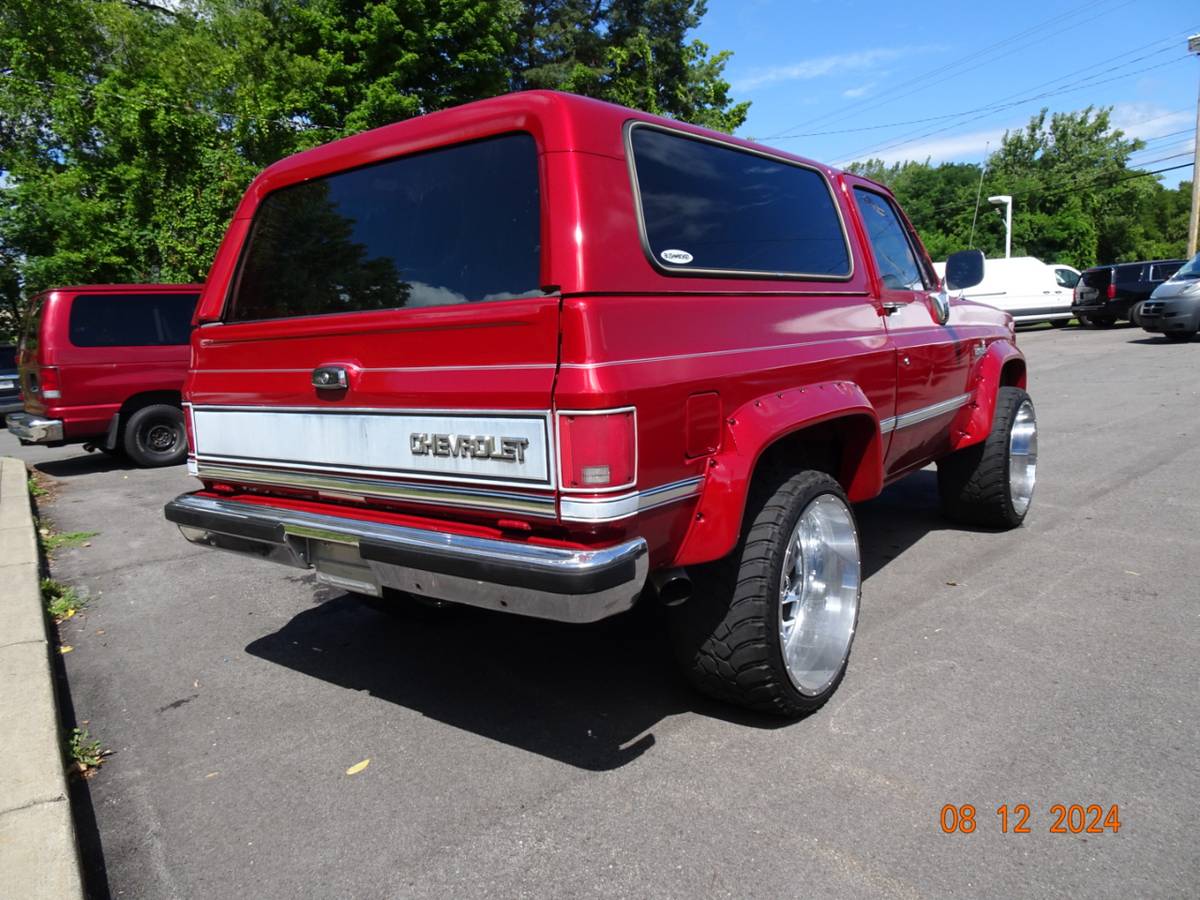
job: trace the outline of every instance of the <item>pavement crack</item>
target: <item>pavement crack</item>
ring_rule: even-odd
[[[0,650],[10,647],[28,644],[46,644],[47,640],[43,638],[41,639],[28,639],[8,642],[0,644]]]
[[[64,802],[68,799],[64,793],[59,795],[50,797],[35,798],[19,805],[6,809],[0,810],[0,818],[10,814],[41,805]]]

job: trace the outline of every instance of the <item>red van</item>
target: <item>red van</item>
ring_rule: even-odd
[[[202,286],[166,284],[64,286],[41,293],[31,300],[17,357],[25,411],[8,415],[8,429],[24,443],[57,444],[84,442],[85,448],[123,454],[140,466],[176,465],[185,459],[186,444],[181,407],[181,390],[188,369],[190,324]]]
[[[350,137],[279,161],[253,181],[229,227],[199,305],[185,397],[196,491],[168,503],[165,513],[195,543],[315,571],[317,580],[390,603],[450,602],[570,622],[593,622],[655,597],[667,606],[679,660],[698,687],[725,700],[792,717],[820,707],[841,681],[857,626],[862,569],[853,504],[936,459],[941,502],[948,517],[1003,528],[1020,526],[1029,507],[1036,476],[1036,421],[1010,315],[948,294],[980,282],[985,261],[977,250],[950,255],[944,285],[895,199],[879,184],[781,151],[609,104],[558,93],[530,92],[487,100]]]

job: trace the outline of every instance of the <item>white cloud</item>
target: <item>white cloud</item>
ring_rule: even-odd
[[[878,65],[913,55],[926,53],[936,48],[926,47],[901,47],[897,48],[878,48],[849,53],[810,58],[795,63],[751,70],[746,76],[733,80],[733,90],[743,92],[765,85],[783,81],[810,80],[846,71],[856,71],[874,68]]]
[[[842,92],[843,98],[854,99],[865,96],[874,86],[874,81],[857,87],[847,89]]]
[[[1128,103],[1114,105],[1111,117],[1111,125],[1124,131],[1127,137],[1148,139],[1178,131],[1194,123],[1194,113],[1190,110],[1171,112],[1151,103]]]
[[[909,143],[883,151],[863,154],[838,164],[842,167],[855,160],[880,159],[887,163],[902,162],[906,160],[924,161],[928,158],[935,163],[943,161],[976,158],[982,158],[989,145],[993,149],[998,147],[1006,131],[1017,129],[1021,125],[1015,125],[1008,129],[997,128]]]

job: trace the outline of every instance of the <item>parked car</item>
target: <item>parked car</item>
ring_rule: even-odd
[[[19,376],[16,365],[16,348],[11,345],[0,345],[0,423],[9,413],[20,411],[23,407],[19,384]]]
[[[1072,308],[1080,323],[1109,328],[1119,320],[1135,320],[1137,315],[1136,306],[1148,298],[1155,288],[1167,280],[1184,264],[1185,260],[1158,260],[1092,267],[1083,271],[1075,290]]]
[[[1148,299],[1141,304],[1140,326],[1147,332],[1160,333],[1172,341],[1188,341],[1200,331],[1200,254],[1197,254],[1165,282],[1157,287]]]
[[[1016,324],[1031,324],[1048,322],[1057,327],[1067,325],[1075,315],[1072,311],[1073,290],[1080,277],[1079,271],[1065,264],[1046,264],[1033,256],[987,260],[984,280],[978,285],[962,292],[962,297],[1006,311],[1012,315]],[[933,265],[939,276],[944,275],[945,262],[938,262]]]
[[[86,448],[124,454],[141,467],[183,463],[186,447],[180,393],[188,366],[190,325],[201,285],[137,284],[62,287],[47,291],[31,299],[17,358],[24,398],[24,411],[8,415],[8,429],[24,443],[59,444],[83,442]]]
[[[490,99],[370,131],[298,154],[270,166],[249,186],[216,258],[198,310],[185,396],[191,469],[203,486],[168,503],[164,513],[194,543],[315,570],[318,581],[401,605],[432,599],[563,621],[588,623],[627,611],[643,593],[667,605],[676,651],[694,684],[718,698],[790,717],[818,708],[841,682],[857,626],[862,572],[854,503],[938,459],[942,507],[956,519],[1008,528],[1022,523],[1036,475],[1036,421],[1010,316],[987,306],[950,299],[896,199],[882,185],[730,136],[581,97],[537,91]],[[984,273],[978,251],[950,258],[948,282],[970,288]]]

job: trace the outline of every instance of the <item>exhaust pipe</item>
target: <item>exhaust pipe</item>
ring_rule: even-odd
[[[671,607],[680,605],[688,600],[692,593],[692,583],[685,570],[681,568],[673,568],[654,572],[649,579],[659,601],[665,606]]]

